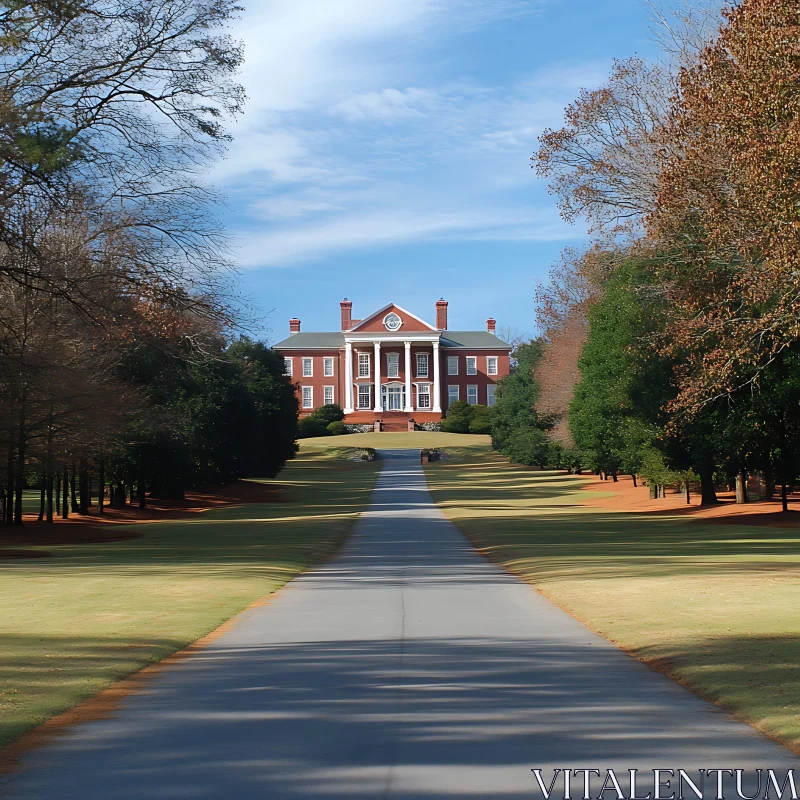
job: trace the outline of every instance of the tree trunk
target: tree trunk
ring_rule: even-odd
[[[87,461],[85,457],[81,457],[80,461],[79,488],[79,504],[78,513],[82,515],[88,515],[90,502],[89,493],[89,478]]]
[[[788,512],[789,509],[788,504],[788,496],[787,485],[785,481],[781,484],[781,492],[782,512]]]
[[[614,483],[618,482],[618,478],[617,473],[615,470],[613,473],[612,471],[612,480]]]
[[[70,479],[71,509],[72,513],[78,513],[79,509],[77,498],[76,485],[77,471],[75,462],[73,461],[71,466]]]
[[[14,478],[14,454],[13,447],[9,446],[7,462],[7,492],[6,497],[5,520],[6,524],[10,526],[13,522]]]
[[[104,504],[105,496],[105,470],[104,461],[99,461],[98,478],[98,513],[102,515],[104,512],[105,502]]]
[[[705,469],[700,472],[701,492],[701,505],[711,505],[719,503],[716,493],[713,478],[713,470],[709,469]]]
[[[684,484],[685,500],[687,504],[691,504],[691,499],[690,486],[688,480]]]
[[[45,514],[46,488],[46,480],[43,475],[40,479],[40,504],[39,511],[37,519],[39,522],[43,521]]]
[[[24,487],[25,457],[25,441],[21,434],[17,463],[17,471],[15,479],[14,519],[14,525],[19,526],[23,526],[23,506],[22,506]]]
[[[69,472],[67,463],[64,462],[63,467],[62,496],[61,515],[62,519],[67,519],[69,514]]]
[[[632,473],[632,475],[633,487],[636,488],[637,486],[637,477],[635,473]]]
[[[744,504],[748,503],[747,482],[747,474],[746,470],[740,470],[737,474],[735,484],[736,504]]]
[[[60,476],[57,472],[54,477],[54,484],[55,501],[56,507],[55,509],[56,515],[60,515],[61,511],[61,480]]]
[[[774,476],[772,472],[765,473],[764,479],[765,495],[764,499],[768,501],[773,500],[775,492],[775,481]]]
[[[649,486],[649,495],[651,500],[656,499],[657,499],[657,487],[656,485],[651,483]]]
[[[52,466],[48,466],[47,485],[47,493],[46,516],[46,520],[48,524],[53,524],[53,501],[54,479],[52,468]]]
[[[143,473],[145,469],[141,468],[138,483],[138,505],[140,509],[146,508],[146,485]]]

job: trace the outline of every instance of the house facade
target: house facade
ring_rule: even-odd
[[[460,400],[473,404],[494,405],[496,382],[509,373],[511,347],[495,335],[496,321],[488,318],[485,331],[449,331],[447,323],[448,302],[443,300],[436,301],[434,326],[395,304],[390,304],[362,319],[352,319],[352,303],[345,299],[341,304],[341,330],[336,332],[302,332],[300,319],[290,319],[290,336],[273,347],[284,355],[287,375],[294,381],[302,415],[310,414],[322,405],[336,403],[345,410],[345,422],[354,424],[381,422],[384,430],[406,430],[410,419],[419,424],[441,420],[453,402]]]

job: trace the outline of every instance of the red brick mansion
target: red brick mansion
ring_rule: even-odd
[[[435,326],[392,303],[360,320],[351,318],[352,302],[345,300],[341,302],[341,332],[302,332],[300,319],[290,319],[290,337],[273,346],[285,357],[286,373],[294,380],[302,414],[308,414],[324,404],[336,403],[344,408],[345,422],[356,424],[382,422],[385,429],[404,430],[411,418],[418,424],[440,421],[452,403],[461,399],[471,404],[494,405],[496,382],[509,373],[511,347],[495,335],[495,319],[486,320],[487,331],[449,331],[447,323],[447,301],[436,302],[436,322]]]

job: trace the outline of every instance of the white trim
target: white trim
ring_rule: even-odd
[[[411,384],[411,341],[404,341],[404,360],[405,372],[406,394],[406,405],[404,410],[407,414],[413,412],[413,406],[411,402],[412,397]]]
[[[323,377],[334,377],[335,365],[335,357],[331,356],[323,357]],[[330,374],[327,370],[328,364],[330,364]]]
[[[404,323],[403,318],[393,311],[387,314],[383,319],[383,324],[386,330],[393,333],[399,331],[402,327]],[[387,321],[390,317],[396,317],[399,323],[395,328],[390,327],[387,323]]]
[[[335,402],[335,386],[323,386],[323,405],[334,404]],[[327,400],[327,395],[329,389],[330,391],[330,401]]]
[[[302,357],[302,378],[313,377],[313,357]],[[309,371],[310,372],[306,373],[306,367],[307,363],[309,367]]]
[[[441,385],[440,364],[441,360],[440,349],[440,344],[438,340],[433,343],[433,379],[434,383],[433,398],[433,406],[432,410],[437,413],[441,413]]]
[[[313,391],[313,386],[301,386],[301,393],[302,409],[305,410],[314,408]],[[310,404],[306,406],[306,390],[309,394],[309,400]]]
[[[487,389],[487,401],[486,403],[487,407],[491,407],[496,404],[496,384],[487,384],[486,391]],[[489,402],[490,398],[493,402]],[[491,389],[491,394],[489,393]]]
[[[358,352],[357,365],[357,378],[371,378],[371,354],[368,352]],[[362,357],[366,358],[367,364],[367,374],[362,376],[361,371],[361,363]]]
[[[345,347],[345,405],[344,414],[353,413],[354,409],[353,392],[353,356],[352,344],[347,343]]]
[[[465,375],[478,375],[478,356],[465,356],[466,361]],[[470,371],[470,361],[474,361],[474,371]]]
[[[466,390],[466,400],[469,405],[475,405],[479,404],[478,385],[467,385]],[[470,390],[474,388],[475,399],[475,403],[470,403]]]
[[[284,357],[284,376],[293,377],[293,363],[294,357]],[[287,361],[288,363],[288,371],[287,368]]]
[[[377,341],[373,343],[374,349],[374,380],[377,388],[381,383],[381,343]],[[380,414],[383,410],[381,404],[381,398],[376,387],[375,396],[375,404],[374,411]]]
[[[416,410],[425,412],[433,410],[432,394],[431,389],[432,383],[416,383],[417,391],[416,398],[417,396],[417,403]],[[427,396],[428,402],[427,406],[420,405],[420,396]],[[421,393],[419,388],[423,386],[426,387],[427,391]]]
[[[448,394],[448,407],[454,403],[460,400],[460,384],[447,384]],[[455,389],[455,399],[452,398],[451,389]]]
[[[348,332],[345,339],[345,343],[349,342],[355,345],[362,345],[372,343],[378,341],[384,344],[391,344],[398,345],[405,341],[411,341],[415,343],[420,343],[431,344],[440,340],[441,336],[440,331],[434,334],[422,332],[397,332],[393,334],[386,332],[374,332],[352,333]]]
[[[438,332],[438,329],[435,328],[428,323],[394,303],[390,303],[362,320],[356,325],[349,329],[350,332],[358,331],[361,327],[375,318],[392,308],[399,312],[419,322],[429,329],[429,330]]]
[[[447,355],[447,376],[459,376],[459,359],[458,355]],[[455,364],[455,371],[451,373],[451,364]]]
[[[499,356],[486,356],[486,374],[488,375],[495,376],[499,374]],[[490,369],[490,360],[494,358],[495,364],[495,369],[493,373]]]

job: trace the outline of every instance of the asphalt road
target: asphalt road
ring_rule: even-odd
[[[612,768],[626,777],[628,768],[783,768],[800,766],[791,753],[623,653],[519,581],[484,560],[433,504],[415,451],[389,452],[371,503],[339,557],[292,582],[267,605],[241,614],[236,625],[203,651],[166,669],[141,693],[128,698],[113,718],[81,725],[25,758],[23,769],[0,784],[0,797],[57,800],[172,798],[540,798],[531,768]],[[582,781],[574,779],[573,798],[582,796]],[[652,790],[652,776],[646,777],[639,794]]]

